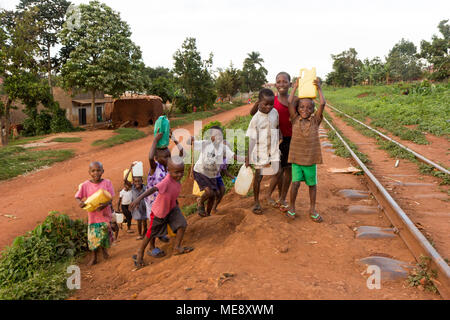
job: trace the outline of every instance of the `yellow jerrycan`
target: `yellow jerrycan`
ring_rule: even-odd
[[[132,175],[133,177],[133,171],[131,170],[129,175],[128,176],[127,180],[131,183],[133,182]],[[130,169],[125,169],[123,172],[123,178],[125,179],[126,176],[129,170]]]
[[[204,192],[205,191],[200,191],[200,189],[197,182],[194,179],[193,190],[193,195],[198,196],[202,196]]]
[[[87,205],[82,209],[88,210],[86,211],[91,212],[96,211],[100,204],[108,202],[112,199],[111,194],[107,191],[103,189],[100,189],[86,199],[85,204]]]
[[[302,68],[300,71],[300,75],[298,89],[298,97],[301,98],[316,98],[316,93],[317,95],[316,88],[313,82],[316,78],[316,69],[314,66],[311,70],[305,69],[307,68]]]

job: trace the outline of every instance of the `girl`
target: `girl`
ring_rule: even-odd
[[[88,240],[89,248],[92,252],[92,256],[88,264],[90,266],[97,263],[97,254],[99,249],[102,249],[104,260],[109,257],[107,250],[110,246],[113,240],[113,237],[110,224],[112,218],[111,207],[112,200],[102,204],[93,212],[88,212]],[[113,198],[114,194],[114,189],[110,180],[101,178],[104,172],[103,165],[99,162],[95,161],[90,164],[88,172],[92,179],[83,182],[75,196],[75,197],[80,207],[83,208],[86,204],[82,201],[90,196],[100,189],[104,189],[110,193]]]
[[[277,111],[279,116],[279,127],[281,132],[282,140],[279,145],[280,153],[280,169],[277,174],[273,176],[267,194],[268,203],[274,207],[278,207],[281,211],[286,212],[289,210],[289,206],[286,200],[287,193],[291,183],[291,165],[288,161],[288,158],[292,133],[292,126],[289,113],[289,90],[291,86],[291,79],[289,74],[285,72],[280,72],[276,77],[276,81],[275,86],[278,92],[274,101],[274,107]],[[279,200],[275,201],[272,198],[272,194],[277,185],[278,186],[279,196]],[[255,103],[250,113],[252,116],[256,114],[258,110],[258,103]]]
[[[134,233],[131,229],[132,216],[130,211],[129,210],[129,205],[132,201],[132,194],[131,190],[132,186],[130,182],[129,181],[125,179],[124,183],[124,187],[120,192],[120,196],[118,204],[118,212],[122,212],[125,216],[127,225],[127,233]]]
[[[136,240],[142,240],[147,231],[147,219],[146,206],[144,202],[141,202],[131,213],[133,219],[137,221],[138,231],[139,235]],[[146,191],[146,187],[143,183],[143,178],[138,176],[133,176],[133,185],[131,191],[132,197],[132,201],[133,201]],[[130,168],[125,178],[126,181],[135,163],[133,163]]]

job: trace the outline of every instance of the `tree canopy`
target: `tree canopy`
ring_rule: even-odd
[[[266,77],[268,72],[262,64],[264,61],[261,57],[259,52],[253,52],[249,53],[244,61],[243,66],[241,79],[242,81],[242,91],[256,91],[260,89],[267,81]]]

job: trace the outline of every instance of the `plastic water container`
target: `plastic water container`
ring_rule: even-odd
[[[303,68],[300,71],[300,75],[298,89],[298,97],[301,98],[315,98],[317,94],[316,88],[313,82],[316,78],[316,68],[314,67],[310,70]]]
[[[143,163],[140,161],[136,161],[135,164],[132,169],[132,175],[135,177],[142,177],[144,176],[143,167]]]
[[[157,120],[154,127],[154,135],[156,136],[159,128],[159,132],[163,134],[162,138],[158,141],[157,146],[157,148],[164,148],[168,147],[169,143],[170,127],[170,123],[167,117],[165,116],[160,116]]]
[[[123,223],[124,219],[124,215],[121,213],[115,213],[116,218],[116,222],[119,223]]]
[[[85,204],[87,205],[82,209],[88,210],[86,211],[91,212],[96,211],[99,206],[103,203],[109,202],[112,198],[110,193],[104,189],[100,189],[86,199]]]
[[[245,196],[248,192],[252,183],[254,175],[251,166],[247,167],[244,165],[246,164],[242,165],[237,176],[235,184],[235,191],[237,194]]]
[[[167,224],[167,229],[169,238],[170,237],[176,237],[176,234],[171,230],[173,229],[171,229],[169,224]]]
[[[128,176],[127,180],[128,180],[131,184],[133,180],[132,179],[132,174],[133,176],[132,170]],[[123,173],[123,178],[125,179],[126,176],[129,170],[130,169],[125,169]]]
[[[200,189],[197,182],[194,179],[193,190],[193,195],[198,196],[202,196],[204,192],[205,191],[200,191]]]

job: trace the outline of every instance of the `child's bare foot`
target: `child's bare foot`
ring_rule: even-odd
[[[106,260],[110,257],[108,253],[106,248],[103,248],[102,252],[103,256],[104,259]]]
[[[267,203],[271,206],[275,208],[278,208],[280,204],[279,201],[277,201],[273,200],[270,196],[267,201]]]
[[[89,261],[87,265],[90,266],[92,266],[96,264],[97,263],[97,259],[96,255],[93,255]]]

